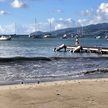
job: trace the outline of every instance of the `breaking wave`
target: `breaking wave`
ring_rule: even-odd
[[[38,60],[46,61],[59,60],[63,60],[61,59],[69,60],[67,59],[72,60],[70,59],[75,60],[79,59],[82,60],[86,60],[84,59],[89,60],[102,60],[100,59],[104,60],[108,60],[108,57],[23,57],[20,56],[16,57],[7,57],[3,58],[5,57],[0,57],[0,62],[6,62],[19,61],[40,61]]]

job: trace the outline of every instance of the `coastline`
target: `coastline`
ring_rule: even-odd
[[[98,79],[90,79],[72,80],[58,81],[41,83],[37,84],[37,83],[28,84],[8,85],[0,86],[0,107],[3,108],[88,108],[107,108],[108,106],[108,101],[107,103],[108,97],[108,78],[104,78],[100,79],[100,78]]]

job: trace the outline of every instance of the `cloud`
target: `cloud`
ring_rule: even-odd
[[[81,18],[83,19],[78,19],[77,22],[79,25],[80,26],[84,26],[92,24],[105,23],[107,23],[108,22],[108,18],[104,17],[100,15],[97,15],[92,18],[88,19],[85,19]]]
[[[24,0],[13,0],[13,2],[11,4],[12,7],[15,8],[23,8],[28,6],[22,1]]]
[[[108,22],[108,3],[101,3],[97,10],[96,9],[97,16],[100,16],[102,21],[104,22]]]
[[[76,22],[77,25],[75,26],[82,26],[87,24],[88,26],[88,20],[86,19],[78,19],[77,24]]]
[[[45,31],[49,31],[50,27],[50,23],[51,25],[51,30],[55,30],[62,29],[66,28],[75,27],[75,21],[71,19],[73,18],[68,18],[66,19],[62,18],[56,19],[53,17],[52,18],[48,18],[48,22],[44,23],[40,23],[39,25],[39,29]]]
[[[51,17],[53,18],[48,18],[48,22],[51,23],[55,22],[55,18]]]
[[[93,10],[91,8],[90,10],[86,9],[86,10],[81,12],[81,15],[85,17],[88,17],[92,15],[93,14]]]
[[[97,23],[101,23],[108,22],[108,3],[101,3],[97,9],[95,13],[94,18],[89,22]]]
[[[103,23],[104,22],[102,17],[98,15],[99,16],[96,16],[93,18],[87,21],[87,23],[88,25],[93,24]]]
[[[0,25],[0,34],[14,34],[15,32],[15,28],[16,30],[16,34],[29,34],[35,31],[34,24],[22,24],[24,25],[20,24],[16,24],[16,29],[15,27],[15,23],[10,23],[12,24],[8,24]],[[44,31],[49,31],[49,24],[47,23],[38,23],[37,27],[36,25],[37,29],[35,30],[39,31],[37,30]],[[41,26],[38,26],[39,25]]]
[[[64,26],[66,25],[60,24],[56,24],[55,29],[56,30],[62,29],[67,27]]]
[[[73,22],[72,18],[68,18],[65,20],[69,23]]]
[[[92,24],[96,24],[105,22],[106,20],[105,21],[101,15],[95,15],[95,16],[89,19],[84,18],[80,19],[77,20],[77,26],[84,26]]]
[[[98,9],[97,10],[98,13],[103,13],[108,15],[108,3],[101,3]]]
[[[39,31],[50,31],[50,23],[49,23],[51,20],[51,29],[52,31],[55,30],[66,28],[68,28],[74,26],[73,20],[71,18],[63,19],[64,18],[55,19],[53,16],[52,18],[48,18],[47,22],[38,22],[36,26],[36,30]],[[16,33],[21,34],[28,34],[34,32],[35,30],[34,24],[24,24],[26,25],[22,24],[16,24]],[[0,33],[5,34],[5,33],[8,34],[14,34],[15,32],[15,24],[13,23],[10,24],[0,25]]]
[[[0,10],[0,15],[7,15],[9,13],[5,11],[3,11],[5,10]]]
[[[16,33],[19,34],[28,34],[32,32],[34,32],[34,25],[32,24],[24,25],[18,24],[17,23],[16,28],[15,27],[15,23],[11,23],[11,24],[0,25],[0,33],[3,34],[14,34],[15,33],[15,28],[16,30]]]
[[[14,33],[15,30],[13,29],[15,29],[14,24],[9,24],[5,25],[0,25],[0,33],[3,34],[9,34]]]
[[[4,30],[2,26],[0,24],[0,33],[4,33]]]
[[[64,18],[54,19],[56,18],[49,18],[48,21],[48,23],[51,22],[51,26],[52,30],[55,30],[67,28],[74,26],[75,26],[75,21],[71,19],[73,18],[62,19]]]
[[[92,24],[103,23],[107,23],[108,21],[108,3],[101,3],[96,10],[90,10],[86,9],[86,10],[82,12],[83,14],[82,13],[83,17],[82,19],[78,19],[77,22],[80,23],[80,24],[85,26],[86,25]]]
[[[63,17],[61,21],[61,19],[57,20],[57,24],[61,24],[62,26],[62,28],[67,28],[74,27],[75,25],[75,21],[71,18],[63,19]],[[63,27],[63,26],[64,26],[65,27]]]
[[[29,34],[30,32],[34,32],[34,26],[31,24],[27,24],[29,25],[16,25],[16,33],[18,33],[23,34],[21,33],[25,34]]]

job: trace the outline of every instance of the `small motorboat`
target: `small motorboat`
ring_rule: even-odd
[[[51,38],[51,35],[44,35],[44,38]]]
[[[4,35],[0,36],[0,41],[11,40],[11,36],[2,36]]]
[[[96,39],[100,39],[101,37],[102,36],[97,36]]]
[[[62,38],[63,39],[67,39],[68,37],[65,33]]]

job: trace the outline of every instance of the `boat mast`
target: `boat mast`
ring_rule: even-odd
[[[82,30],[81,34],[83,37],[84,34],[83,29],[83,25],[81,25],[81,32]]]
[[[14,23],[14,34],[16,34],[16,23]]]
[[[49,22],[50,30],[50,34],[51,32],[51,19]]]
[[[77,22],[77,35],[83,36],[83,32],[84,34],[83,29],[83,25],[81,25],[81,24]]]
[[[78,36],[79,34],[79,26],[77,21],[76,25],[77,31],[76,30]]]
[[[36,22],[37,24],[37,19],[35,17],[35,26],[34,24],[35,33],[37,31]]]

